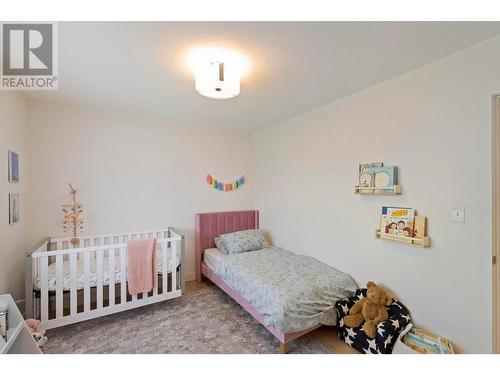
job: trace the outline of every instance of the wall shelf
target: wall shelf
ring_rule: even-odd
[[[430,247],[430,237],[425,236],[421,239],[417,238],[397,236],[385,234],[381,234],[378,228],[375,232],[376,238],[381,240],[393,242],[422,248],[426,248]]]
[[[367,195],[401,195],[402,193],[402,186],[400,185],[394,185],[391,187],[382,188],[378,187],[365,187],[355,186],[354,194]],[[382,189],[387,190],[382,192],[376,190],[380,190]]]

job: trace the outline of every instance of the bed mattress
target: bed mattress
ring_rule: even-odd
[[[213,271],[218,276],[228,285],[235,290],[264,317],[266,326],[273,326],[283,332],[294,332],[309,328],[318,324],[335,325],[337,320],[335,305],[336,301],[354,295],[356,288],[356,284],[350,276],[327,265],[311,257],[301,255],[279,248],[272,247],[260,250],[214,257],[215,252],[211,251],[205,259],[209,259]]]
[[[69,260],[64,260],[63,265],[63,290],[71,290],[71,285],[70,264]],[[56,291],[56,265],[54,263],[49,265],[48,270],[48,291]],[[83,259],[79,259],[77,262],[77,289],[84,289],[84,272]],[[95,258],[90,258],[90,287],[94,287],[97,286],[97,263]],[[115,285],[121,281],[121,272],[120,257],[116,254],[114,261],[114,277]],[[109,285],[110,278],[109,265],[109,261],[108,257],[103,257],[103,285]],[[167,265],[168,273],[172,272],[174,263],[176,268],[181,264],[177,255],[176,255]],[[162,274],[163,266],[162,257],[158,257],[157,264],[157,268],[158,274]],[[41,276],[39,275],[35,281],[34,290],[40,290],[41,286]]]
[[[219,263],[223,261],[223,257],[228,256],[228,255],[220,251],[219,249],[215,248],[209,248],[211,249],[207,249],[204,251],[203,260],[204,262],[211,270],[215,271],[216,268]]]

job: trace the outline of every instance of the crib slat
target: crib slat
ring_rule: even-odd
[[[121,287],[120,300],[121,304],[123,304],[127,302],[127,298],[126,279],[127,281],[126,274],[126,269],[127,265],[126,260],[126,249],[125,247],[120,249],[120,253],[121,273]]]
[[[97,291],[96,295],[97,301],[97,308],[100,309],[103,307],[103,250],[98,250],[96,253],[96,280],[97,284],[96,286]]]
[[[109,285],[108,292],[109,306],[114,306],[115,304],[115,250],[112,248],[110,248],[108,254],[108,287]]]
[[[77,315],[77,276],[78,278],[77,271],[77,259],[78,253],[73,253],[68,256],[70,256],[70,275],[71,279],[70,296],[70,315]]]
[[[171,264],[172,274],[172,291],[176,291],[177,289],[177,272],[176,268],[177,268],[176,260],[178,252],[178,240],[172,242],[171,254],[171,261],[170,259]]]
[[[57,255],[56,258],[56,265],[55,263],[56,269],[56,318],[58,319],[63,317],[63,255]]]
[[[161,252],[163,257],[162,262],[163,267],[162,272],[162,294],[166,294],[168,291],[168,242],[167,244],[166,242],[161,244]]]
[[[158,280],[158,273],[161,271],[157,269],[157,271],[155,275],[154,275],[156,282],[156,288],[153,284],[153,294],[151,295],[156,296],[158,293],[158,287],[159,289]],[[158,265],[159,256],[160,254],[158,249],[161,248],[161,244],[159,244],[157,243],[155,250],[154,248],[155,254],[155,259],[157,262]],[[149,237],[153,237],[154,235],[155,234],[151,233],[150,232]]]
[[[40,258],[41,280],[41,300],[40,304],[41,308],[41,318],[42,322],[48,321],[48,257],[44,256]]]
[[[90,311],[90,253],[85,251],[83,260],[84,260],[83,264],[84,268],[84,310],[85,312]]]

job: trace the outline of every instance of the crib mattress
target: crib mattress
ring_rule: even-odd
[[[66,259],[63,263],[63,290],[71,290],[70,261]],[[56,291],[56,264],[54,263],[49,265],[48,270],[48,291]],[[79,259],[77,262],[77,289],[84,289],[84,270],[83,259]],[[97,265],[96,258],[90,260],[90,287],[94,287],[97,286]],[[114,262],[114,278],[115,284],[121,282],[121,272],[120,257],[116,254]],[[109,261],[108,257],[103,257],[103,285],[109,285],[110,278],[109,265]],[[173,261],[168,261],[167,268],[168,273],[172,272],[173,268],[177,268],[180,264],[180,261],[177,255],[175,255]],[[158,274],[162,274],[163,270],[163,259],[158,259],[157,262],[158,266],[157,267]],[[39,276],[35,281],[34,290],[41,290],[41,277]]]
[[[215,248],[209,248],[211,249],[206,249],[204,252],[203,259],[205,264],[211,269],[215,271],[215,268],[216,270],[218,264],[223,261],[223,257],[225,257],[228,255]]]

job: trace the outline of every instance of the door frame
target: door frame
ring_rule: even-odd
[[[500,263],[500,189],[499,185],[500,181],[500,94],[495,94],[492,99],[493,114],[492,139],[492,165],[493,169],[492,174],[492,200],[493,206],[492,213],[493,217],[492,224],[493,224],[492,231],[493,238],[492,255],[492,266],[493,296],[493,353],[500,353]]]

